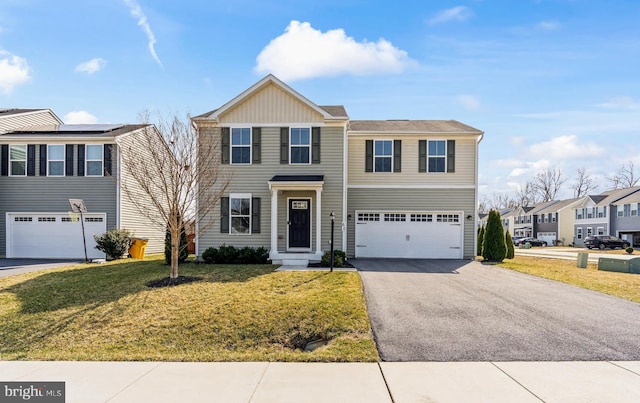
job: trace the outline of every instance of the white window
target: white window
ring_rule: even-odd
[[[429,140],[428,143],[428,172],[446,172],[446,140]]]
[[[631,205],[631,212],[630,210],[631,216],[637,216],[638,214],[638,208],[640,204],[640,203],[635,203]]]
[[[290,128],[290,164],[311,164],[311,132],[310,128]]]
[[[26,176],[26,163],[27,145],[9,145],[9,155],[10,167],[9,176]]]
[[[579,239],[577,240],[582,239],[582,228],[578,227],[580,228],[576,228],[576,238]]]
[[[575,211],[576,215],[575,218],[578,219],[582,219],[583,217],[583,210],[581,209],[576,209]]]
[[[64,166],[65,158],[65,145],[48,145],[47,150],[47,162],[48,176],[64,176],[65,174]]]
[[[251,164],[251,128],[231,128],[231,164]]]
[[[549,215],[545,214],[544,217],[544,222],[547,223],[549,222]]]
[[[604,227],[597,227],[597,235],[604,235]]]
[[[432,215],[430,214],[411,214],[410,217],[411,222],[432,222]]]
[[[539,215],[537,217],[537,223],[542,223],[542,217],[543,216]]]
[[[455,214],[437,214],[436,218],[437,222],[459,222],[459,215]]]
[[[375,222],[380,221],[380,214],[378,213],[358,213],[358,221],[360,222],[377,221]]]
[[[624,211],[623,206],[617,206],[617,216],[619,217],[623,217],[624,215]]]
[[[387,213],[385,214],[384,215],[384,221],[387,222],[405,222],[406,220],[406,216],[405,214],[393,213]]]
[[[392,140],[374,140],[374,172],[392,172],[393,144]]]
[[[251,222],[251,194],[231,194],[229,201],[230,215],[230,234],[250,234]]]
[[[56,218],[54,217],[38,217],[38,222],[56,222]]]
[[[552,222],[556,222],[557,218],[556,220],[557,213],[552,213],[551,216],[551,220]]]
[[[86,156],[85,161],[86,167],[85,171],[87,176],[103,176],[103,145],[87,145],[85,150]]]
[[[589,237],[593,235],[593,231],[592,227],[587,227],[586,230],[586,236]]]

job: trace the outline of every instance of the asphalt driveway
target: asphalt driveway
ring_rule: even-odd
[[[42,259],[10,259],[2,258],[0,261],[0,278],[6,277],[18,274],[66,266],[79,262],[78,260]]]
[[[640,304],[561,283],[523,274],[473,261],[380,259],[356,259],[350,261],[358,270],[362,279],[369,313],[378,350],[383,361],[565,361],[640,360]]]

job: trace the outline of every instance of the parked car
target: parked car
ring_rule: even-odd
[[[544,247],[547,246],[547,242],[536,238],[530,237],[525,237],[527,238],[522,238],[517,241],[517,246],[524,245],[528,243],[532,246],[540,246]]]
[[[512,240],[514,244],[514,246],[518,246],[518,242],[519,240],[525,238],[523,237],[517,236],[519,237],[512,237]]]
[[[626,248],[630,246],[630,243],[627,241],[613,236],[607,235],[599,235],[595,236],[585,237],[584,242],[585,246],[589,249],[596,248],[602,249],[609,248],[613,249],[618,248]]]

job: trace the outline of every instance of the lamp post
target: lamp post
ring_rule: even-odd
[[[335,214],[333,211],[330,213],[331,223],[331,228],[330,249],[330,272],[334,271],[333,270],[334,262],[334,230],[335,218]]]

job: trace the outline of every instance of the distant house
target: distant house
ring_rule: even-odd
[[[0,109],[0,135],[15,129],[32,126],[49,125],[58,125],[64,123],[55,114],[51,109],[28,109],[12,108],[10,109]]]
[[[160,252],[164,249],[165,229],[157,227],[147,220],[123,194],[120,184],[131,179],[119,167],[120,154],[137,145],[136,139],[155,127],[147,125],[73,125],[50,124],[41,126],[29,126],[9,131],[0,136],[0,225],[0,257],[31,258],[84,258],[84,251],[81,224],[75,214],[69,214],[71,207],[68,199],[83,199],[88,211],[83,217],[86,235],[85,239],[89,258],[105,257],[103,253],[95,249],[94,234],[98,235],[115,228],[131,230],[135,236],[149,238],[147,253]],[[121,148],[116,142],[130,145]]]
[[[512,212],[513,222],[513,232],[512,236],[519,237],[533,237],[533,216],[531,212],[534,208],[534,206],[522,206],[517,208]]]
[[[568,245],[573,241],[574,225],[574,212],[573,207],[580,203],[581,198],[574,198],[554,202],[546,205],[538,209],[534,212],[534,236],[539,239],[546,241],[548,245],[553,245],[557,244]]]
[[[640,247],[640,191],[637,191],[612,203],[612,216],[611,235],[615,235],[630,242],[633,247]]]
[[[613,225],[613,215],[618,215],[616,207],[618,201],[626,197],[640,191],[640,186],[628,188],[611,190],[597,195],[590,195],[583,198],[580,203],[576,204],[574,208],[574,244],[577,246],[584,246],[584,238],[593,235],[616,235]],[[618,226],[622,225],[621,221],[616,223]],[[624,217],[624,211],[622,217]]]

